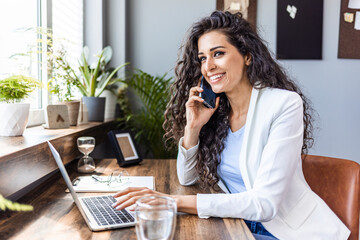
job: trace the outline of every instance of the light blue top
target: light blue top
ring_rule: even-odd
[[[227,136],[224,143],[224,149],[221,154],[221,161],[217,168],[218,174],[228,189],[230,193],[238,193],[246,191],[246,188],[240,171],[239,162],[240,153],[244,134],[245,126],[244,126],[236,132],[232,132],[230,128]]]

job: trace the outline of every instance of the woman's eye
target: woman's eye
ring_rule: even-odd
[[[214,53],[214,55],[215,57],[220,56],[224,54],[224,52],[218,51]]]
[[[207,58],[204,57],[199,57],[199,61],[202,62]]]

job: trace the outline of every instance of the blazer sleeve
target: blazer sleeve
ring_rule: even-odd
[[[303,109],[302,100],[299,95],[292,93],[289,97],[275,100],[283,102],[274,112],[272,122],[269,131],[268,139],[260,155],[260,162],[253,186],[245,192],[234,194],[197,194],[197,208],[199,217],[206,218],[211,216],[216,217],[223,217],[242,218],[255,221],[268,221],[275,217],[278,212],[280,203],[285,196],[293,175],[298,164],[301,164],[300,159],[303,140]]]
[[[183,147],[182,148],[183,137],[182,137],[179,142],[179,146],[177,160],[177,173],[180,184],[185,186],[194,184],[197,180],[198,179],[198,175],[195,167],[196,165],[196,157],[198,149],[199,143],[195,146],[187,150]]]

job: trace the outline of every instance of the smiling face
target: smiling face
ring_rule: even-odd
[[[214,30],[204,34],[198,39],[198,56],[201,63],[201,71],[206,80],[210,83],[212,90],[216,93],[224,92],[228,94],[235,91],[244,84],[248,85],[249,82],[246,71],[246,66],[250,65],[251,59],[249,56],[244,56],[240,54],[236,47],[229,43],[226,36],[219,31]]]

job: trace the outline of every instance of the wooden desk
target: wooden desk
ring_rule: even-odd
[[[50,150],[46,141],[50,141],[58,151],[62,157],[64,164],[71,162],[75,158],[81,155],[77,148],[76,139],[81,136],[91,136],[95,137],[97,146],[106,141],[107,137],[105,133],[115,128],[116,124],[113,120],[108,122],[90,122],[85,125],[75,126],[65,129],[44,129],[42,126],[27,128],[22,136],[12,137],[0,137],[0,174],[1,178],[0,185],[0,193],[5,197],[12,197],[16,198],[21,197],[28,193],[33,187],[29,189],[29,185],[36,182],[42,178],[46,177],[54,171],[58,169],[56,163],[53,158]]]
[[[0,239],[67,239],[71,240],[82,239],[136,239],[135,227],[99,232],[94,232],[90,231],[69,193],[65,193],[66,185],[59,172],[47,182],[30,193],[19,201],[33,205],[35,210],[32,212],[10,212],[0,213]],[[254,239],[243,220],[239,219],[223,219],[219,218],[201,219],[194,215],[182,214],[181,212],[177,217],[177,222],[175,235],[174,239],[182,239],[186,240],[191,239]],[[178,181],[176,173],[176,160],[152,160],[145,160],[139,165],[126,168],[130,175],[149,175],[155,177],[156,190],[170,194],[195,194],[199,192],[205,193],[209,193],[209,190],[202,190],[196,185],[188,187],[181,186]],[[111,159],[104,159],[97,163],[97,171],[106,174],[111,174],[112,170],[119,168],[115,160]],[[74,161],[67,168],[71,179],[79,175],[76,171],[76,162]]]

